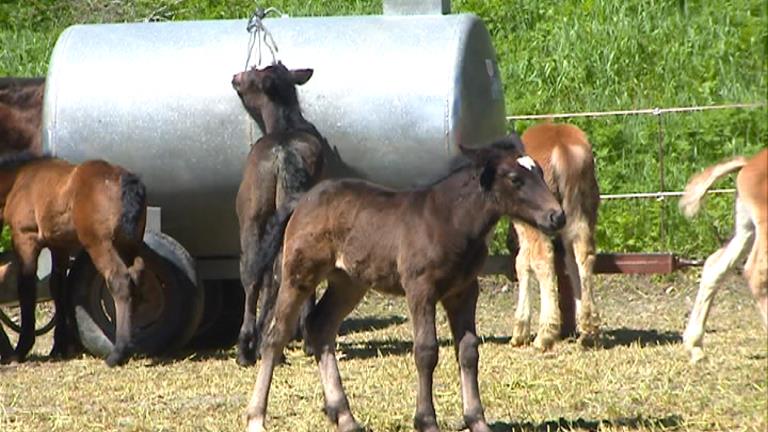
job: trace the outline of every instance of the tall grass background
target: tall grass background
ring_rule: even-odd
[[[698,1],[674,0],[576,1],[453,0],[453,13],[475,13],[486,22],[499,57],[508,114],[548,113],[723,104],[738,102],[765,102],[768,97],[766,53],[768,49],[768,3],[763,0]],[[663,144],[664,190],[681,190],[690,176],[711,163],[734,155],[754,153],[768,144],[768,110],[764,107],[748,110],[741,109],[649,116],[628,116],[572,119],[590,135],[597,161],[599,183],[602,193],[655,192],[660,190],[659,145]],[[248,18],[257,4],[253,1],[169,0],[154,1],[84,0],[29,0],[16,2],[0,1],[0,75],[30,76],[45,75],[50,54],[59,33],[71,24],[165,20]],[[677,199],[653,200],[609,200],[602,203],[598,233],[598,250],[611,252],[670,251],[689,257],[704,257],[731,233],[733,197],[729,195],[710,196],[702,215],[692,222],[682,218],[677,210]],[[381,14],[380,0],[276,0],[258,2],[260,6],[274,6],[293,16]],[[492,251],[504,252],[503,238],[507,222],[500,224]],[[533,122],[509,122],[509,128],[520,132]],[[733,187],[731,178],[718,186]]]

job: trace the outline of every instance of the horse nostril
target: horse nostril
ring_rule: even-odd
[[[565,213],[561,210],[552,211],[549,215],[549,219],[552,226],[558,228],[556,229],[562,228],[565,224]]]
[[[231,82],[232,86],[236,88],[239,86],[240,82],[240,75],[239,73],[234,75]]]

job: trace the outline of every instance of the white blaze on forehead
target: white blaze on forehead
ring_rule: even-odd
[[[524,156],[517,159],[518,164],[519,164],[527,169],[531,171],[533,171],[536,165],[534,160],[529,156]]]

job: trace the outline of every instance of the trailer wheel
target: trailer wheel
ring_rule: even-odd
[[[203,281],[205,292],[205,306],[202,319],[196,333],[190,342],[189,347],[196,349],[223,349],[232,347],[237,340],[242,320],[244,308],[244,292],[239,279],[226,279],[224,280],[207,280]]]
[[[188,342],[199,325],[203,310],[204,296],[202,286],[198,284],[193,259],[179,243],[165,234],[153,231],[145,231],[144,244],[140,253],[146,264],[141,285],[135,294],[132,327],[132,342],[136,352],[154,355],[172,352]],[[86,252],[82,252],[76,259],[68,276],[69,288],[72,295],[78,331],[83,345],[91,354],[105,358],[113,348],[115,329],[115,314],[113,300],[104,280],[95,268]]]

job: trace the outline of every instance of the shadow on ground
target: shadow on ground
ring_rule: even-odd
[[[373,340],[361,342],[342,342],[338,343],[338,350],[342,355],[342,359],[346,360],[353,359],[365,359],[386,356],[390,356],[411,355],[413,348],[413,340],[390,339],[388,340]],[[441,346],[452,346],[452,341],[449,339],[439,339],[437,343]]]
[[[623,327],[619,328],[607,330],[602,333],[602,348],[609,349],[619,346],[630,346],[637,343],[641,347],[675,344],[682,343],[682,337],[680,332],[672,331],[659,331],[651,329],[647,330],[643,329],[633,329]]]
[[[341,325],[339,332],[339,336],[360,332],[374,331],[384,329],[391,326],[402,324],[408,320],[405,317],[397,315],[389,315],[391,316],[375,317],[347,318]]]
[[[498,422],[491,424],[491,429],[495,432],[544,432],[567,431],[599,431],[605,428],[640,429],[670,429],[678,427],[682,424],[682,417],[678,415],[670,415],[665,417],[651,418],[640,416],[631,417],[608,420],[590,420],[580,419],[570,420],[563,418],[556,420],[551,420],[540,423],[526,422],[510,423],[502,422]]]

